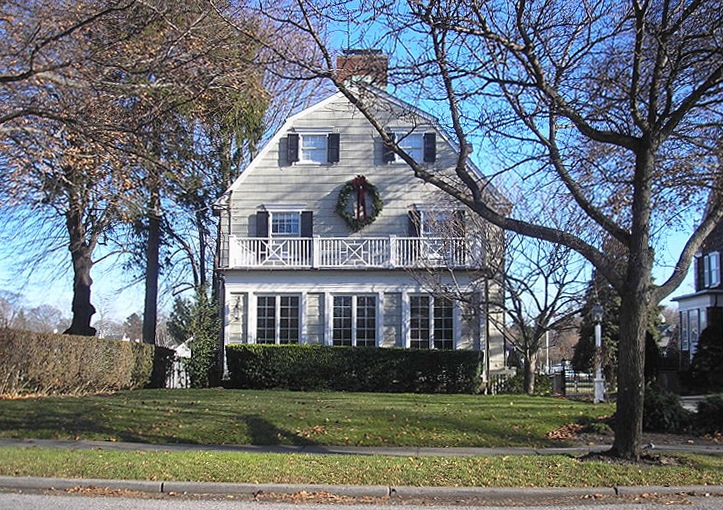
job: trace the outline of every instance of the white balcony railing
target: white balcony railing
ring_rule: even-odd
[[[482,245],[471,239],[457,238],[413,238],[392,236],[387,237],[347,238],[245,238],[247,237],[228,236],[228,268],[316,268],[320,269],[339,268],[422,268],[427,267],[478,268],[482,266],[483,256]]]

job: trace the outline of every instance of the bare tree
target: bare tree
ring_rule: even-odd
[[[644,343],[648,312],[681,283],[699,246],[723,215],[718,165],[723,111],[723,49],[719,41],[723,23],[720,0],[660,1],[618,0],[572,3],[560,0],[526,2],[433,0],[396,3],[370,1],[352,5],[322,0],[296,0],[288,2],[261,2],[261,10],[281,27],[317,44],[317,52],[310,56],[291,48],[279,49],[275,56],[296,61],[300,78],[329,78],[368,119],[382,140],[407,162],[414,174],[462,201],[480,216],[506,230],[567,246],[584,256],[619,291],[622,303],[619,378],[615,439],[611,454],[636,460],[641,455]],[[352,87],[336,73],[333,27],[351,27],[355,29],[344,42],[352,41],[359,47],[386,48],[394,58],[391,83],[405,86],[412,96],[436,112],[448,127],[460,154],[453,176],[412,160],[385,132],[385,120],[374,111],[374,90],[360,83]],[[590,234],[581,235],[544,223],[539,215],[504,214],[487,201],[486,186],[501,179],[517,180],[540,207],[551,202],[575,205],[574,217],[590,219]],[[691,232],[669,277],[656,286],[651,279],[657,251],[671,227]],[[469,169],[472,141],[496,159],[485,164],[490,179],[481,183]],[[623,257],[605,252],[601,239],[612,238],[623,247]]]
[[[551,332],[556,332],[571,328],[574,317],[579,313],[585,288],[584,273],[585,265],[569,248],[533,238],[514,236],[506,251],[507,269],[499,275],[506,292],[506,299],[502,304],[508,320],[507,339],[522,359],[524,366],[524,389],[529,395],[534,393],[539,357]]]

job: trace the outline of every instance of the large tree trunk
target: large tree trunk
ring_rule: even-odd
[[[615,425],[615,437],[611,453],[618,457],[639,461],[641,450],[645,376],[644,375],[645,337],[652,290],[652,279],[651,274],[654,258],[653,251],[649,244],[651,199],[650,177],[652,173],[654,158],[653,149],[649,147],[640,152],[636,160],[635,179],[635,192],[633,198],[631,233],[626,275],[620,295],[621,299],[620,330],[618,360],[618,389]]]
[[[161,237],[160,214],[159,210],[160,206],[158,191],[153,189],[149,206],[148,225],[148,235],[146,251],[145,292],[143,323],[143,342],[150,344],[156,344],[157,311],[158,285],[160,267],[159,262],[159,254]]]
[[[96,310],[91,303],[91,290],[92,280],[90,273],[93,265],[92,256],[93,247],[85,240],[85,229],[82,222],[82,218],[79,212],[69,212],[66,216],[66,225],[70,240],[69,249],[71,253],[73,269],[73,284],[72,321],[70,327],[63,332],[69,334],[85,336],[95,336],[97,330],[89,325]]]

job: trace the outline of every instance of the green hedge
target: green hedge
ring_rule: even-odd
[[[52,394],[85,393],[137,388],[142,387],[150,381],[153,368],[154,349],[152,345],[87,337],[52,334],[44,334],[0,328],[0,394],[16,394],[29,393]]]
[[[422,350],[382,348],[285,345],[281,346],[266,345],[239,344],[227,346],[227,361],[230,377],[230,387],[253,389],[283,389],[307,391],[320,390],[368,392],[442,393],[476,393],[480,391],[483,354],[479,351]]]

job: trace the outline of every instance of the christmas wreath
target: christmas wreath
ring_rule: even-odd
[[[353,231],[357,231],[374,222],[379,213],[381,212],[383,205],[376,187],[367,181],[363,175],[359,175],[347,182],[340,190],[336,207],[336,212],[343,218]],[[353,201],[350,205],[350,199],[353,195]]]

